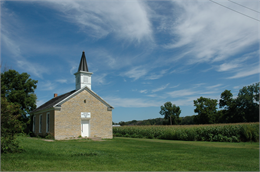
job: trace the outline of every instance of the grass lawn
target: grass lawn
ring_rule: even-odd
[[[87,139],[48,142],[41,139],[25,137],[19,136],[20,144],[26,151],[22,153],[6,154],[1,154],[1,170],[4,171],[88,171],[259,171],[259,142],[236,143],[218,142],[186,141],[160,140],[156,139],[147,139],[127,138],[117,137],[111,140],[99,141],[85,140]]]

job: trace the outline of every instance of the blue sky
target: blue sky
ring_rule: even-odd
[[[27,72],[33,79],[38,80],[36,92],[38,106],[52,98],[55,92],[59,95],[75,89],[75,79],[74,74],[77,70],[83,50],[86,55],[89,71],[94,73],[92,77],[92,90],[114,107],[113,122],[149,119],[163,117],[159,114],[160,108],[165,102],[170,101],[180,107],[182,111],[181,116],[195,115],[193,101],[201,96],[214,99],[219,99],[221,93],[225,90],[230,90],[235,97],[242,87],[259,81],[259,18],[260,14],[252,10],[259,10],[259,0],[218,0],[213,2],[208,0],[156,1],[115,0],[75,1],[68,0],[42,1],[27,0],[29,1],[1,1],[1,60],[2,66],[6,66],[19,72]]]

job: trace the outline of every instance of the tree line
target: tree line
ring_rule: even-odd
[[[220,94],[220,100],[201,97],[193,101],[195,107],[194,111],[197,115],[188,116],[184,117],[180,117],[181,111],[180,107],[175,105],[170,102],[166,102],[163,106],[160,107],[160,114],[165,117],[163,118],[149,119],[140,121],[134,120],[126,122],[122,121],[118,123],[113,123],[121,126],[126,125],[178,125],[201,124],[206,124],[227,123],[250,122],[259,122],[259,82],[248,86],[244,86],[239,92],[236,98],[234,98],[230,90],[226,90]]]

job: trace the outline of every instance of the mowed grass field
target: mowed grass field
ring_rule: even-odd
[[[117,137],[113,139],[101,141],[95,141],[84,139],[48,142],[43,139],[24,137],[26,136],[19,136],[20,145],[26,150],[22,153],[6,154],[1,154],[1,170],[4,171],[259,171],[259,142],[241,142],[237,143],[221,142],[191,141],[183,141],[133,138]]]

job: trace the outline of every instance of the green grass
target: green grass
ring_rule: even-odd
[[[259,171],[259,142],[255,142],[251,143],[247,142],[234,143],[220,142],[186,141],[160,140],[156,139],[123,138],[123,137],[102,141],[95,141],[83,139],[79,140],[74,140],[47,142],[41,139],[18,136],[20,144],[26,151],[22,153],[6,154],[1,154],[1,170],[4,171]]]

